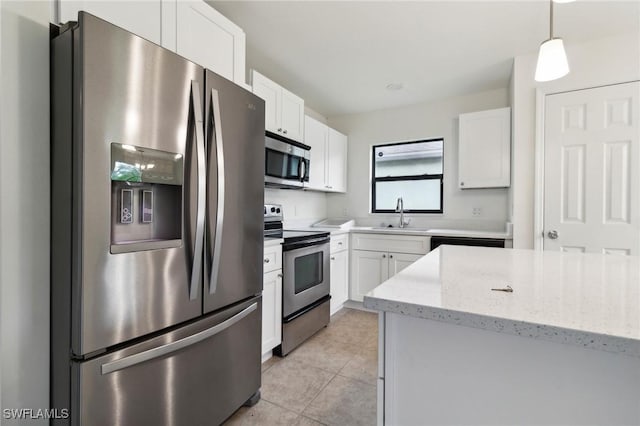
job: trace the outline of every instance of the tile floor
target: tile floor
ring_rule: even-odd
[[[353,309],[344,308],[332,317],[329,325],[284,358],[273,357],[262,365],[262,377],[261,400],[253,407],[239,409],[224,425],[295,425],[303,426],[322,425],[376,425],[377,334],[377,314]]]

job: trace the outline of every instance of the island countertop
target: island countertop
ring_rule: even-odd
[[[371,309],[527,337],[540,339],[640,357],[640,257],[622,256],[460,246],[441,246],[365,295],[364,306]],[[508,287],[514,292],[491,291]]]

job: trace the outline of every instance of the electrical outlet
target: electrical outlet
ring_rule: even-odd
[[[480,207],[473,207],[472,211],[472,215],[475,217],[480,217],[482,214],[482,208]]]

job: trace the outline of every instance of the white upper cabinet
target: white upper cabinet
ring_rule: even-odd
[[[252,89],[253,93],[262,98],[265,102],[265,128],[275,133],[281,133],[276,130],[280,128],[281,116],[281,92],[282,88],[274,82],[268,79],[255,71],[252,71]]]
[[[305,128],[304,138],[305,144],[311,146],[310,157],[309,181],[307,186],[309,189],[326,190],[326,161],[328,137],[328,127],[322,123],[306,115],[304,128]]]
[[[202,0],[143,0],[103,1],[53,0],[54,20],[62,22],[77,20],[78,11],[83,10],[135,34],[175,52],[196,63],[217,73],[243,87],[249,88],[245,81],[245,34],[243,30]]]
[[[347,184],[346,180],[347,176],[346,170],[347,164],[347,137],[342,134],[309,116],[305,116],[304,133],[304,143],[311,147],[310,170],[309,181],[307,188],[321,191],[332,192],[346,192],[347,188]]]
[[[243,30],[203,1],[187,1],[179,0],[176,6],[176,52],[182,56],[240,85],[245,86],[245,34]]]
[[[261,74],[254,70],[252,72],[252,83],[253,93],[265,100],[265,124],[266,130],[283,136],[296,141],[302,142],[304,137],[304,100],[284,88]]]
[[[510,187],[511,140],[510,107],[459,115],[459,177],[458,184],[460,189],[503,187]]]
[[[284,135],[289,138],[299,141],[303,141],[304,137],[304,100],[296,95],[283,88],[282,87],[281,110],[281,122]]]
[[[347,136],[329,127],[328,132],[327,169],[327,184],[329,191],[338,192],[346,192],[347,188]]]
[[[157,44],[161,44],[161,32],[162,2],[141,0],[135,1],[100,1],[88,0],[82,1],[72,0],[53,0],[53,6],[56,23],[64,23],[70,21],[78,21],[78,11],[84,11],[89,13],[133,33]]]

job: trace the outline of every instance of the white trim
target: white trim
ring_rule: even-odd
[[[545,115],[545,104],[547,93],[537,87],[536,92],[536,109],[535,132],[535,162],[534,169],[535,173],[534,178],[534,250],[540,251],[543,250],[544,242],[543,231],[544,233],[544,187],[545,183],[544,178],[544,141],[545,125],[544,121]]]

